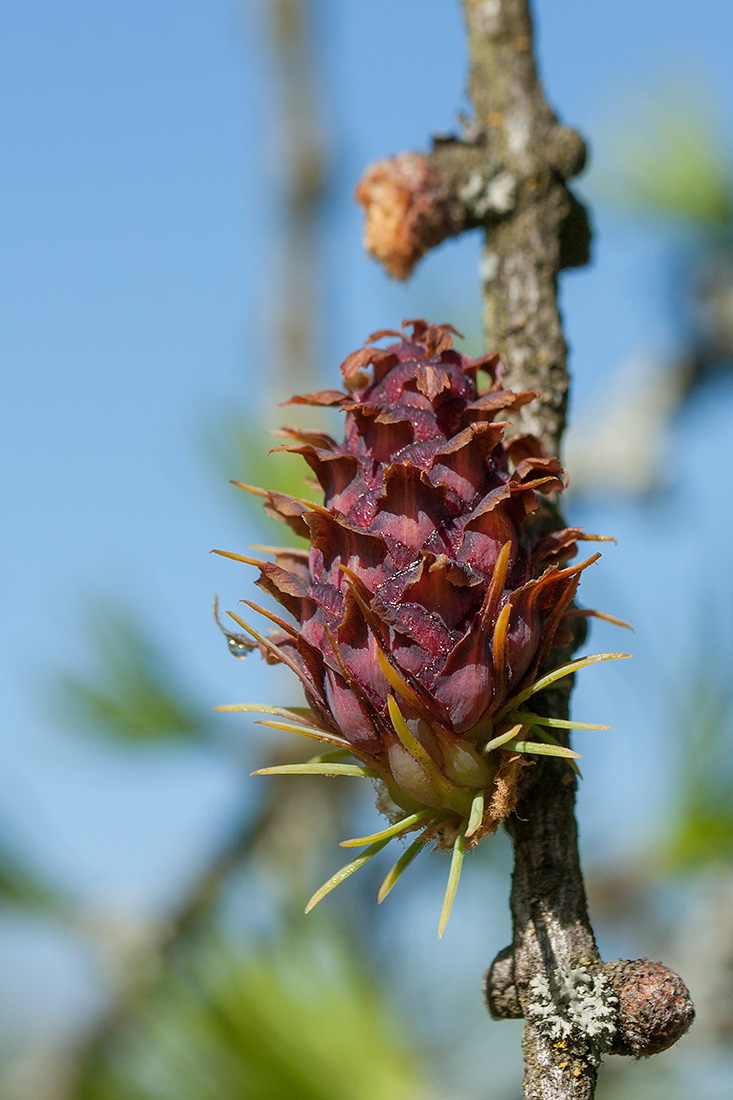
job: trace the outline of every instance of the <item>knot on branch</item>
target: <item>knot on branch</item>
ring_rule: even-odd
[[[547,161],[555,171],[557,176],[563,181],[571,178],[581,173],[586,166],[587,156],[587,148],[585,140],[575,129],[561,125],[556,125],[551,128],[546,150]]]
[[[422,256],[445,239],[481,225],[489,230],[515,211],[520,203],[535,203],[556,190],[565,212],[560,220],[565,220],[559,267],[574,266],[587,262],[589,231],[582,206],[567,190],[564,181],[583,169],[586,153],[585,143],[576,130],[553,124],[534,156],[531,168],[511,167],[494,148],[489,133],[483,132],[472,141],[452,137],[435,139],[432,153],[404,152],[368,165],[354,193],[365,212],[364,244],[367,250],[394,278],[407,279]],[[580,221],[567,215],[575,214],[582,212]]]
[[[523,1013],[515,983],[514,964],[514,948],[509,946],[498,953],[491,966],[484,975],[483,988],[485,1003],[492,1018],[496,1020],[523,1018]]]
[[[645,958],[640,960],[619,960],[605,964],[605,970],[609,977],[619,1004],[617,1033],[610,1049],[612,1053],[646,1057],[663,1051],[674,1044],[689,1028],[695,1016],[695,1009],[687,987],[675,972],[660,962],[652,962]]]
[[[644,960],[619,960],[589,967],[561,967],[549,979],[541,974],[529,981],[525,996],[527,1016],[557,1039],[564,1039],[575,1029],[606,1052],[640,1058],[663,1052],[685,1034],[694,1019],[695,1011],[689,992],[681,978],[663,963]],[[494,1019],[520,1018],[525,1015],[515,981],[513,948],[506,948],[497,955],[484,980],[484,991],[487,1008]]]

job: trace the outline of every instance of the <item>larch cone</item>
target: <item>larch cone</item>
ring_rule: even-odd
[[[377,332],[340,366],[346,390],[328,390],[293,398],[291,404],[332,406],[345,412],[345,439],[340,443],[327,434],[287,427],[282,432],[294,442],[282,448],[303,455],[324,493],[323,505],[259,489],[268,511],[309,542],[308,548],[275,550],[272,562],[225,554],[259,567],[258,585],[281,604],[294,623],[251,604],[279,629],[267,637],[230,612],[246,634],[228,634],[234,646],[259,649],[266,659],[285,663],[301,680],[309,707],[305,712],[245,703],[219,709],[269,712],[280,726],[327,743],[330,751],[289,770],[372,777],[389,828],[345,844],[367,848],[314,895],[308,908],[395,837],[416,834],[379,890],[380,902],[418,852],[429,843],[453,853],[440,932],[450,911],[464,852],[492,833],[516,805],[519,770],[540,753],[566,757],[571,768],[576,756],[561,740],[568,723],[533,714],[530,700],[536,692],[586,664],[622,654],[600,654],[553,668],[552,652],[570,640],[569,617],[581,574],[599,555],[569,567],[580,539],[598,539],[574,527],[543,534],[537,521],[541,495],[560,493],[568,480],[558,458],[546,454],[536,437],[518,433],[505,418],[540,395],[503,389],[501,359],[494,353],[472,361],[453,347],[454,328],[407,321],[401,332]],[[478,374],[489,383],[479,391]]]

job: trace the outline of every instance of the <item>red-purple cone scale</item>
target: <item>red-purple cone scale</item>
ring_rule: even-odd
[[[341,365],[346,391],[329,390],[292,399],[292,403],[337,407],[345,413],[345,440],[341,443],[321,432],[283,429],[295,443],[283,448],[303,455],[324,492],[323,506],[262,490],[266,509],[309,541],[309,549],[275,551],[274,562],[249,561],[260,568],[259,585],[285,608],[288,620],[263,611],[279,628],[267,638],[241,623],[266,658],[283,661],[301,678],[309,708],[306,718],[293,712],[290,728],[330,743],[335,752],[314,761],[311,769],[328,774],[367,774],[378,781],[378,803],[393,825],[363,842],[378,850],[393,836],[417,830],[417,839],[385,882],[380,899],[424,842],[453,849],[456,880],[462,853],[494,830],[515,805],[518,772],[534,752],[573,756],[525,711],[541,675],[546,681],[552,647],[568,641],[567,614],[583,569],[599,555],[571,569],[566,566],[584,535],[577,527],[540,537],[532,521],[541,495],[561,492],[567,479],[558,459],[545,454],[537,438],[519,434],[503,419],[539,395],[503,390],[501,360],[494,354],[473,361],[452,348],[452,328],[414,321],[409,331],[378,333]],[[491,385],[480,394],[476,381],[479,370]],[[395,340],[384,349],[373,345],[386,337]]]

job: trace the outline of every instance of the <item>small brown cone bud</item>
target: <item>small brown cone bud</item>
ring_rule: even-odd
[[[652,962],[645,958],[640,960],[620,960],[606,965],[619,1005],[616,1036],[610,1053],[645,1057],[664,1051],[685,1034],[694,1019],[695,1011],[689,992],[681,978],[672,970],[660,962]]]

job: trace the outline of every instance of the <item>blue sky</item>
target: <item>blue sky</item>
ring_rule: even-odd
[[[230,762],[194,750],[134,757],[115,749],[100,751],[60,730],[48,699],[54,672],[91,666],[80,612],[90,596],[105,595],[137,611],[190,675],[191,688],[206,706],[250,696],[263,671],[229,661],[209,615],[215,590],[230,607],[243,593],[242,572],[207,553],[214,546],[241,548],[243,526],[225,479],[208,460],[208,442],[234,409],[247,407],[275,427],[280,413],[268,405],[267,379],[273,302],[278,294],[278,147],[264,4],[231,0],[7,1],[0,10],[0,56],[5,104],[0,121],[4,166],[2,302],[4,554],[3,630],[4,730],[0,745],[1,821],[21,849],[87,900],[137,909],[161,906],[221,833],[241,789]],[[320,0],[313,5],[322,110],[335,177],[324,217],[322,312],[323,381],[333,380],[340,360],[370,332],[455,300],[457,327],[477,325],[476,237],[443,247],[426,261],[407,288],[390,281],[362,252],[360,215],[350,195],[365,164],[383,155],[426,146],[430,133],[450,130],[465,103],[465,47],[457,0]],[[618,856],[664,802],[664,792],[627,767],[630,742],[643,770],[654,756],[637,731],[646,727],[657,749],[666,722],[665,685],[691,647],[686,628],[696,613],[697,592],[680,580],[700,553],[701,529],[712,497],[694,470],[726,461],[715,434],[724,429],[722,404],[700,400],[693,412],[687,465],[675,466],[675,499],[650,515],[620,504],[587,508],[587,525],[621,537],[587,581],[585,599],[635,621],[642,604],[633,668],[591,670],[576,703],[590,721],[615,721],[622,732],[588,748],[581,805],[588,837]],[[708,85],[731,136],[730,5],[712,0],[690,4],[542,0],[537,6],[540,61],[550,99],[562,119],[586,132],[599,160],[612,158],[611,133],[632,125],[645,100],[663,87]],[[660,270],[670,238],[596,202],[594,260],[590,268],[565,276],[562,293],[575,373],[576,408],[582,408],[621,362],[637,351],[666,351],[676,332],[666,309]],[[627,823],[617,831],[617,805],[602,777],[624,775]],[[599,648],[627,645],[600,629]],[[668,596],[673,584],[683,591],[680,613]],[[729,550],[717,551],[721,574],[729,567]],[[688,509],[684,523],[674,508],[682,500]]]

